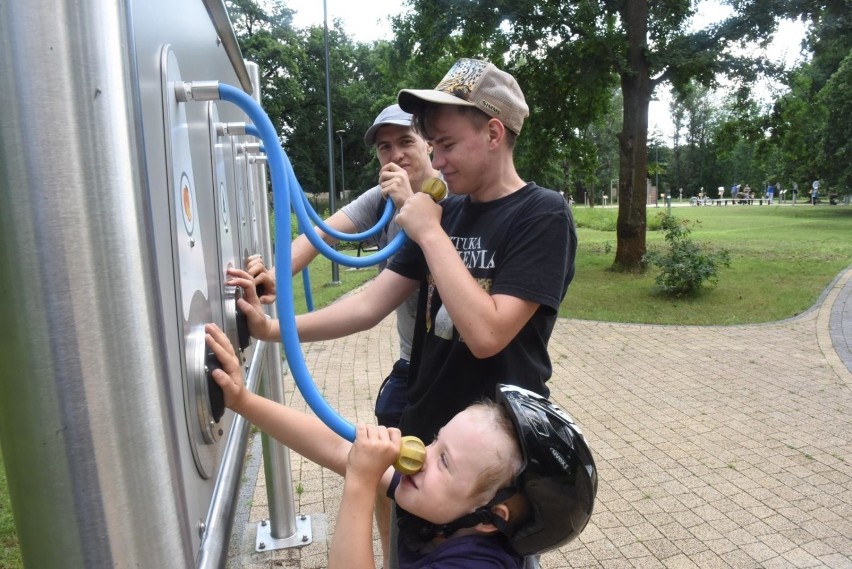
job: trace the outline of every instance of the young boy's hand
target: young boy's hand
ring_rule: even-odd
[[[398,457],[400,451],[401,437],[399,429],[373,425],[360,424],[356,426],[356,438],[348,458],[346,478],[355,477],[371,484],[377,484],[382,476]]]
[[[249,257],[247,262],[245,271],[253,278],[256,290],[263,290],[263,294],[259,294],[259,300],[261,304],[270,304],[275,301],[276,293],[276,284],[274,275],[268,269],[265,265],[261,256],[257,254]]]
[[[244,297],[237,300],[237,307],[246,315],[249,332],[252,337],[267,340],[275,337],[275,333],[270,320],[266,318],[256,291],[254,280],[250,274],[239,269],[229,268],[227,272],[230,278],[225,282],[229,286],[240,286],[244,291]]]
[[[227,336],[216,324],[210,323],[205,325],[205,342],[211,349],[221,365],[221,369],[214,369],[212,373],[213,380],[222,388],[226,407],[236,410],[248,392],[246,391],[240,362]]]

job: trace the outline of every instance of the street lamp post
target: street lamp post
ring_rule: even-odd
[[[329,176],[329,206],[330,214],[333,215],[336,210],[336,194],[334,181],[333,144],[332,123],[330,74],[329,69],[329,48],[327,18],[327,8],[326,1],[323,0],[324,24],[325,79],[326,89],[327,125],[328,164]],[[331,284],[336,285],[340,285],[339,270],[338,262],[332,261],[331,266]]]
[[[344,165],[343,142],[343,135],[345,132],[345,130],[337,130],[336,133],[338,135],[340,142],[340,150],[341,172],[341,196],[345,195],[345,178]]]
[[[655,185],[657,189],[657,192],[659,192],[659,166],[658,151],[659,147],[657,142],[655,145]]]

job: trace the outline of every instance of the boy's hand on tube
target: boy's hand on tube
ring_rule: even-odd
[[[442,213],[442,207],[433,201],[430,196],[422,192],[418,192],[405,202],[395,219],[397,223],[406,233],[410,238],[419,244],[422,239],[428,236],[430,232],[443,231],[440,225]]]

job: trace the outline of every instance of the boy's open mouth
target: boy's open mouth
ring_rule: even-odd
[[[402,483],[404,484],[408,484],[414,487],[414,489],[418,489],[418,487],[416,483],[415,483],[410,475],[404,475],[402,478]]]

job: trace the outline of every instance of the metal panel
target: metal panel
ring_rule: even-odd
[[[208,106],[199,104],[178,109],[164,93],[162,60],[166,44],[182,68],[182,80],[217,80],[234,85],[245,84],[245,70],[232,41],[223,47],[222,3],[214,0],[32,1],[0,3],[0,178],[0,316],[4,341],[0,343],[0,436],[21,547],[27,567],[194,567],[209,512],[231,417],[228,413],[214,430],[204,430],[209,393],[205,393],[205,348],[199,326],[210,319],[223,325],[227,314],[222,267],[235,252],[225,252],[217,223],[216,148],[211,138]],[[229,105],[218,110],[221,121],[245,121],[241,112]],[[213,566],[221,565],[224,552],[207,549],[203,558]],[[226,547],[219,532],[211,547]],[[231,521],[226,518],[218,524],[226,535]],[[187,377],[197,392],[184,393]],[[54,528],[45,547],[46,528]],[[177,121],[166,118],[175,109]],[[184,186],[189,200],[183,207]]]
[[[153,248],[142,135],[126,5],[113,2],[87,1],[64,4],[32,1],[4,3],[0,12],[0,132],[0,182],[2,189],[0,252],[4,364],[0,373],[0,434],[21,548],[27,567],[171,567],[191,563],[193,554],[176,423],[170,407],[167,365]],[[46,526],[59,531],[49,531],[49,546],[45,546]]]

